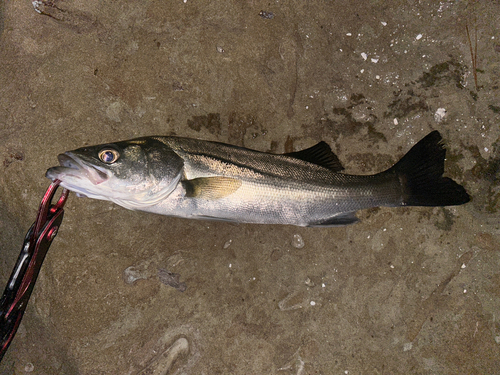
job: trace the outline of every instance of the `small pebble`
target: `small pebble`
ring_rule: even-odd
[[[226,241],[223,247],[225,249],[226,249],[231,245],[232,241],[231,238],[230,240]]]
[[[259,16],[264,19],[272,19],[274,18],[274,14],[271,12],[266,11],[262,10],[259,12]]]
[[[304,241],[301,235],[299,234],[294,234],[293,237],[292,242],[292,246],[298,249],[300,249],[304,247],[305,245]]]
[[[314,287],[315,285],[315,283],[308,277],[305,281],[305,285],[309,287]]]
[[[24,368],[24,371],[27,372],[33,372],[34,370],[34,365],[31,363],[27,363]]]
[[[123,278],[126,284],[133,284],[138,280],[143,279],[147,279],[149,275],[148,274],[145,269],[141,269],[137,267],[133,266],[129,266],[131,267],[126,268],[123,273]]]
[[[166,285],[173,287],[181,292],[184,292],[187,288],[187,287],[186,283],[182,282],[180,282],[180,275],[175,273],[169,272],[168,270],[164,269],[158,269],[158,275],[160,282],[161,282]]]
[[[443,121],[443,120],[446,116],[447,111],[446,110],[445,108],[438,108],[435,113],[434,116],[435,121],[439,123],[439,122]]]

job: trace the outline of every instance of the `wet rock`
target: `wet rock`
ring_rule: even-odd
[[[192,129],[199,132],[204,128],[208,130],[212,134],[220,134],[221,130],[221,119],[219,113],[210,113],[207,115],[193,116],[192,120],[187,120],[187,125]],[[224,52],[223,48],[220,52],[220,53]]]
[[[490,233],[483,232],[476,234],[476,241],[478,245],[478,246],[485,250],[492,251],[496,251],[500,250],[500,248],[499,244],[495,241],[493,237]]]
[[[279,261],[277,260],[281,259],[284,254],[283,250],[279,248],[275,248],[271,253],[270,257],[272,261]]]

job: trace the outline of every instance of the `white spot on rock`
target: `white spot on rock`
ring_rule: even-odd
[[[447,112],[445,108],[438,108],[435,113],[434,116],[435,121],[439,123],[440,122],[441,122],[445,119]]]
[[[43,12],[40,9],[40,8],[43,4],[41,0],[34,0],[36,1],[32,1],[32,6],[33,4],[34,9],[36,12],[41,14]]]
[[[30,362],[25,365],[24,370],[25,372],[29,373],[34,371],[34,365]]]
[[[115,122],[121,122],[120,114],[122,107],[122,106],[120,102],[112,102],[106,109],[106,116],[111,120]]]

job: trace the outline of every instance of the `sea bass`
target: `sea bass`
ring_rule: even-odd
[[[321,142],[305,150],[283,154],[272,154],[226,144],[187,138],[154,136],[82,148],[58,155],[60,166],[49,168],[45,176],[52,180],[60,180],[63,187],[86,197],[111,201],[128,209],[193,219],[211,219],[245,223],[276,224],[316,227],[326,227],[350,224],[357,221],[355,214],[358,210],[381,206],[440,206],[461,205],[471,200],[464,188],[449,178],[443,177],[445,151],[439,131],[433,131],[415,145],[402,159],[389,169],[373,175],[353,175],[342,173],[343,168],[339,160],[326,143]]]

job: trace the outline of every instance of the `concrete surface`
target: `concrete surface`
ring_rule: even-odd
[[[431,130],[439,129],[448,144],[447,175],[464,184],[474,201],[462,207],[434,208],[375,209],[360,213],[361,223],[344,228],[316,229],[191,221],[129,211],[108,203],[70,196],[63,225],[48,255],[21,327],[0,367],[3,374],[500,374],[500,230],[499,226],[500,102],[500,3],[496,1],[191,1],[41,1],[35,2],[38,14],[30,1],[4,1],[0,9],[0,231],[0,280],[4,286],[46,187],[45,169],[57,164],[56,154],[78,147],[148,135],[178,135],[221,141],[270,152],[297,150],[323,140],[330,143],[349,173],[375,173],[388,167]],[[161,268],[178,274],[188,287],[184,293],[160,282],[156,271]]]

